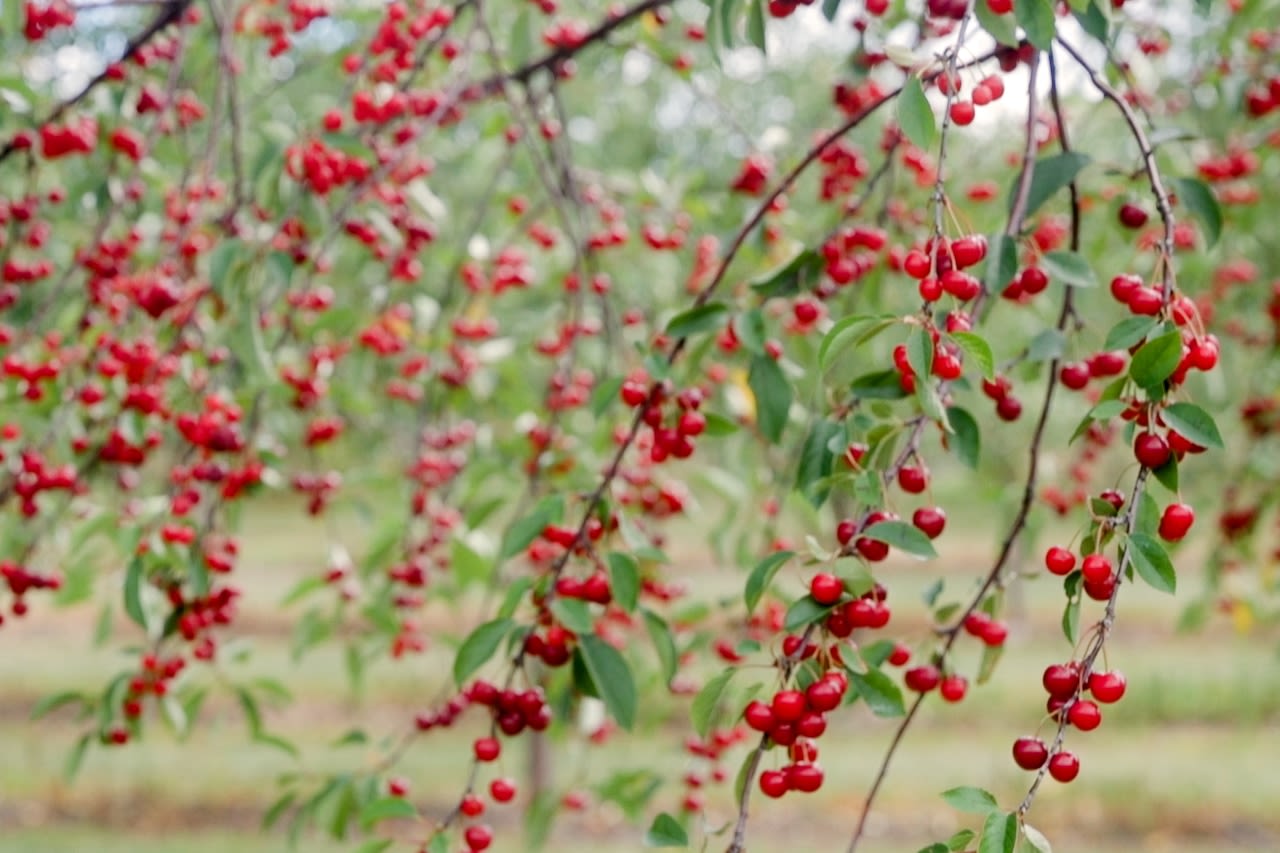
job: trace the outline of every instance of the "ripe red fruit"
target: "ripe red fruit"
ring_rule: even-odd
[[[1117,577],[1113,573],[1105,581],[1099,582],[1084,581],[1083,588],[1086,595],[1091,599],[1097,601],[1105,601],[1109,600],[1115,589],[1117,582]]]
[[[1072,705],[1068,713],[1068,721],[1082,731],[1091,731],[1099,726],[1102,718],[1100,710],[1094,702],[1087,700],[1077,699]]]
[[[1047,692],[1053,697],[1065,699],[1074,695],[1079,685],[1079,671],[1074,664],[1052,664],[1045,669],[1042,678],[1042,683]]]
[[[1110,560],[1103,555],[1093,554],[1085,558],[1082,564],[1082,572],[1085,582],[1103,583],[1113,575],[1113,567]]]
[[[1163,437],[1151,432],[1142,432],[1137,435],[1134,441],[1134,454],[1139,463],[1149,468],[1159,468],[1167,462],[1172,454],[1168,443]]]
[[[481,799],[473,794],[468,793],[464,795],[459,805],[459,811],[464,815],[470,817],[476,817],[484,813],[485,809],[485,804]]]
[[[497,778],[492,780],[489,787],[490,795],[496,802],[503,803],[510,802],[516,796],[517,790],[516,784],[513,780],[506,778]]]
[[[776,722],[770,706],[758,700],[753,700],[746,707],[744,711],[744,719],[748,726],[754,730],[762,733],[771,730]]]
[[[1008,635],[1008,627],[1003,621],[997,620],[990,620],[980,634],[980,638],[985,645],[992,647],[1003,645]]]
[[[1061,368],[1059,376],[1060,380],[1065,387],[1074,390],[1080,390],[1087,386],[1091,376],[1091,372],[1087,363],[1077,362],[1066,364]]]
[[[810,712],[803,715],[795,725],[795,729],[798,736],[813,739],[820,738],[826,731],[826,720],[822,713]]]
[[[937,667],[932,665],[923,665],[907,670],[904,674],[904,681],[907,687],[915,692],[926,693],[936,688],[941,680],[941,674]]]
[[[788,787],[795,790],[807,793],[815,792],[821,787],[824,777],[822,769],[815,764],[794,764],[789,767],[786,772]]]
[[[496,738],[490,737],[482,737],[475,740],[473,747],[473,751],[477,760],[481,762],[491,762],[497,759],[501,751],[501,747],[500,743]]]
[[[987,6],[992,13],[999,15],[1009,13],[1013,8],[1013,0],[986,0]]]
[[[787,774],[776,769],[762,772],[759,778],[759,786],[763,794],[771,798],[780,798],[787,792],[788,788]]]
[[[1148,213],[1140,207],[1131,203],[1127,203],[1122,205],[1118,212],[1118,220],[1125,228],[1136,229],[1140,228],[1146,224],[1148,220]]]
[[[808,707],[814,711],[823,712],[831,710],[839,706],[843,694],[835,682],[821,679],[808,686],[805,692]]]
[[[928,486],[928,475],[925,469],[919,466],[903,466],[898,472],[898,485],[906,492],[916,494],[923,492]]]
[[[1078,758],[1072,753],[1068,751],[1062,751],[1053,755],[1049,760],[1049,773],[1057,782],[1068,783],[1075,779],[1078,775],[1080,767]]]
[[[388,780],[387,785],[388,792],[391,796],[398,797],[403,797],[408,793],[410,786],[408,780],[401,777],[393,777]]]
[[[798,721],[807,709],[807,702],[804,694],[796,690],[785,690],[777,692],[772,701],[771,708],[775,721],[791,723]]]
[[[1095,672],[1091,674],[1088,685],[1089,689],[1095,700],[1102,703],[1113,703],[1120,700],[1124,695],[1127,685],[1126,677],[1119,670],[1109,672]]]
[[[941,681],[939,688],[940,695],[945,701],[954,703],[962,700],[966,694],[968,685],[968,681],[965,677],[957,675],[953,675],[945,678]]]
[[[1158,315],[1163,305],[1163,295],[1159,289],[1147,287],[1140,287],[1131,294],[1128,303],[1131,312],[1136,315],[1153,316]]]
[[[1015,762],[1019,767],[1025,770],[1037,770],[1043,766],[1048,757],[1048,749],[1041,739],[1033,737],[1020,737],[1015,741],[1012,751]]]
[[[1045,563],[1047,570],[1054,575],[1063,576],[1068,574],[1075,568],[1076,560],[1072,552],[1059,546],[1053,546],[1046,552]]]
[[[946,522],[946,513],[939,507],[923,507],[916,510],[913,514],[912,520],[913,524],[933,540],[943,532]]]
[[[481,824],[477,824],[468,827],[464,832],[464,840],[468,848],[473,851],[482,851],[486,849],[491,845],[493,837],[492,831],[488,826]]]
[[[834,604],[840,600],[844,593],[844,584],[835,574],[824,572],[814,576],[810,583],[810,596],[819,604],[825,606]]]
[[[902,643],[896,643],[888,658],[888,662],[892,665],[897,666],[901,666],[905,664],[910,660],[911,652],[909,647]]]
[[[1159,535],[1167,541],[1178,541],[1183,539],[1195,521],[1194,511],[1190,506],[1180,503],[1173,503],[1166,507],[1162,515],[1159,527]]]
[[[1021,402],[1011,394],[1010,394],[998,400],[996,408],[997,415],[1003,420],[1007,422],[1012,422],[1017,420],[1020,416],[1023,408]]]
[[[1034,295],[1043,291],[1047,286],[1049,281],[1048,277],[1044,271],[1037,267],[1033,266],[1024,269],[1019,276],[1018,281],[1021,288],[1025,293]]]
[[[975,116],[976,112],[974,104],[970,101],[962,100],[957,100],[952,102],[949,112],[950,118],[956,125],[965,126],[971,124]]]
[[[1110,292],[1115,299],[1123,304],[1128,305],[1135,292],[1144,286],[1141,277],[1131,274],[1121,274],[1114,277],[1110,283]]]

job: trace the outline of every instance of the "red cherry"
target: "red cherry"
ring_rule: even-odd
[[[780,798],[787,792],[788,788],[787,774],[781,771],[771,770],[762,772],[759,778],[759,786],[763,794],[771,798]]]
[[[1042,678],[1042,683],[1047,692],[1053,697],[1066,699],[1074,695],[1079,685],[1079,671],[1074,664],[1052,664],[1045,669]]]
[[[865,537],[859,537],[856,541],[855,546],[861,556],[870,562],[876,562],[884,560],[888,556],[889,550],[889,545],[883,542]]]
[[[1108,704],[1119,701],[1124,695],[1127,685],[1126,677],[1119,670],[1109,672],[1095,672],[1091,674],[1089,681],[1089,689],[1095,699],[1099,702]]]
[[[935,539],[943,532],[946,522],[946,513],[939,507],[923,507],[916,510],[913,514],[912,521],[914,525],[931,539]]]
[[[1118,217],[1119,222],[1125,227],[1131,229],[1137,229],[1142,227],[1148,222],[1148,213],[1140,207],[1130,203],[1126,203],[1119,208]]]
[[[903,466],[898,473],[898,485],[906,492],[916,494],[923,492],[928,486],[928,472],[921,466]]]
[[[991,617],[983,611],[974,611],[965,617],[963,623],[963,627],[966,633],[976,637],[981,637],[991,623]]]
[[[1008,635],[1008,627],[1003,621],[997,620],[991,620],[985,627],[980,636],[983,643],[988,646],[995,647],[1003,645]]]
[[[775,718],[770,706],[758,700],[753,700],[746,707],[744,711],[744,720],[751,729],[763,733],[772,729],[775,723]]]
[[[465,794],[459,805],[459,811],[464,815],[470,817],[476,817],[484,813],[485,809],[485,803],[478,797],[473,794]]]
[[[810,712],[801,717],[795,725],[797,736],[813,739],[820,738],[826,729],[826,718],[820,713]]]
[[[837,682],[825,679],[820,679],[809,686],[805,692],[808,707],[814,711],[821,712],[829,711],[838,707],[843,697],[843,692]]]
[[[976,113],[974,104],[970,101],[962,100],[956,100],[952,102],[949,112],[951,120],[960,126],[965,126],[971,124],[974,118]]]
[[[907,670],[904,674],[904,681],[907,687],[915,692],[926,693],[936,688],[941,680],[941,674],[937,667],[932,665],[924,665]]]
[[[791,789],[807,793],[815,792],[821,787],[824,776],[822,769],[815,764],[794,764],[789,767],[786,773],[788,785]]]
[[[953,703],[961,701],[966,694],[968,685],[967,679],[962,676],[956,675],[945,677],[941,682],[939,688],[940,695],[945,701]]]
[[[997,15],[1005,14],[1013,10],[1013,0],[985,0],[990,11]]]
[[[1091,731],[1099,726],[1102,719],[1100,709],[1093,701],[1077,699],[1072,705],[1068,713],[1068,721],[1082,731]]]
[[[840,600],[844,593],[844,584],[835,574],[824,572],[816,575],[812,578],[810,585],[810,594],[814,601],[821,605],[826,606],[834,604]]]
[[[847,545],[853,538],[857,530],[856,522],[851,519],[844,519],[838,523],[836,530],[836,537],[838,542],[842,545]]]
[[[1114,277],[1110,283],[1110,292],[1115,299],[1123,304],[1128,305],[1134,293],[1144,285],[1141,278],[1132,274],[1121,274]]]
[[[1137,435],[1134,441],[1134,454],[1139,463],[1148,468],[1159,468],[1167,462],[1172,454],[1168,443],[1163,437],[1151,432],[1142,432]]]
[[[1068,751],[1062,751],[1053,755],[1049,760],[1049,773],[1057,782],[1068,783],[1075,779],[1078,775],[1080,767],[1078,758],[1072,753]]]
[[[1037,770],[1043,766],[1048,758],[1048,749],[1041,739],[1033,737],[1020,737],[1014,743],[1012,752],[1016,765],[1025,770]]]
[[[890,664],[896,666],[901,666],[905,664],[910,660],[911,654],[910,648],[902,643],[896,643],[893,648],[887,659]]]
[[[1011,394],[1002,398],[997,402],[996,411],[998,416],[1003,420],[1007,422],[1012,422],[1017,420],[1020,416],[1022,412],[1022,403]]]
[[[1153,316],[1158,315],[1163,306],[1163,295],[1161,291],[1155,288],[1145,287],[1140,287],[1131,294],[1128,304],[1131,311],[1134,315]]]
[[[482,851],[486,849],[491,845],[493,837],[492,831],[488,826],[481,824],[468,826],[464,833],[464,840],[468,848],[473,851]]]
[[[1049,280],[1047,275],[1039,267],[1031,266],[1024,269],[1021,273],[1018,279],[1019,284],[1023,292],[1030,294],[1037,294],[1041,292],[1047,287]]]
[[[1065,387],[1074,390],[1080,390],[1087,386],[1091,376],[1091,372],[1087,363],[1077,362],[1067,364],[1062,367],[1059,374],[1060,380]]]
[[[1105,555],[1093,554],[1085,558],[1082,564],[1082,574],[1086,582],[1103,583],[1113,575],[1113,567],[1110,560]]]
[[[1046,551],[1045,562],[1047,570],[1054,575],[1063,576],[1069,574],[1075,567],[1076,559],[1073,553],[1065,548],[1055,546]]]
[[[492,780],[489,787],[490,795],[496,802],[503,803],[510,802],[516,796],[517,790],[516,784],[513,780],[501,777]]]
[[[798,721],[807,709],[807,702],[803,693],[796,690],[784,690],[777,693],[774,697],[770,708],[776,721],[787,723],[792,723]]]
[[[500,743],[496,738],[490,737],[483,737],[476,739],[473,745],[473,751],[477,760],[481,762],[491,762],[497,759],[501,751],[501,747]]]
[[[1083,588],[1086,595],[1091,599],[1097,601],[1105,601],[1109,600],[1115,589],[1117,582],[1117,578],[1113,573],[1105,581],[1099,582],[1084,581]]]
[[[1194,510],[1190,506],[1180,503],[1173,503],[1166,507],[1162,515],[1159,527],[1159,535],[1167,541],[1178,541],[1185,537],[1195,520]]]
[[[398,797],[403,797],[409,792],[410,786],[409,781],[401,777],[393,777],[388,779],[387,786],[388,792],[391,796]]]

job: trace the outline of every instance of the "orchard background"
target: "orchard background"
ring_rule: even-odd
[[[169,0],[4,0],[0,84],[0,714],[0,848],[7,850],[454,850],[700,848],[895,851],[1248,851],[1280,846],[1276,635],[1280,281],[1271,212],[1280,200],[1280,34],[1270,2],[717,0],[709,2]]]

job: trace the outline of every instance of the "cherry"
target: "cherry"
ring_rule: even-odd
[[[970,101],[961,100],[957,100],[952,102],[949,112],[950,117],[952,121],[961,126],[965,126],[971,124],[976,114],[974,103]]]
[[[391,796],[398,797],[402,797],[406,795],[410,788],[409,781],[401,777],[393,777],[388,780],[387,785],[388,792]]]
[[[853,538],[857,531],[857,526],[855,521],[851,519],[844,519],[837,524],[836,533],[837,541],[842,545],[847,545]]]
[[[1072,705],[1068,713],[1068,721],[1082,731],[1091,731],[1099,726],[1102,720],[1100,709],[1093,701],[1077,699]]]
[[[838,707],[843,697],[843,692],[837,682],[823,678],[813,683],[806,689],[805,694],[808,705],[813,711],[822,712],[828,711]]]
[[[1098,583],[1103,583],[1113,575],[1113,567],[1111,562],[1105,555],[1093,554],[1085,558],[1081,567],[1083,577],[1085,582]]]
[[[1131,203],[1126,203],[1119,208],[1118,215],[1118,221],[1125,227],[1131,229],[1137,229],[1142,227],[1148,222],[1148,213],[1140,207]]]
[[[1020,417],[1023,408],[1021,402],[1011,394],[1000,399],[997,403],[996,410],[998,417],[1007,422],[1011,422],[1015,421]]]
[[[1193,508],[1183,503],[1173,503],[1166,507],[1162,515],[1159,527],[1159,535],[1167,541],[1178,541],[1184,538],[1194,522],[1195,517]]]
[[[1083,588],[1086,595],[1091,599],[1097,601],[1108,601],[1113,594],[1117,584],[1117,576],[1114,573],[1101,582],[1093,582],[1086,579],[1083,584]]]
[[[793,764],[786,770],[786,777],[789,788],[806,793],[816,792],[821,786],[824,778],[824,774],[821,768],[813,764]]]
[[[501,747],[500,743],[496,738],[490,737],[483,737],[476,739],[473,745],[473,751],[476,759],[481,762],[491,762],[497,759],[501,752]]]
[[[1043,686],[1050,695],[1056,698],[1068,698],[1074,695],[1079,685],[1079,671],[1074,664],[1052,664],[1045,669],[1042,678]]]
[[[979,637],[985,645],[992,647],[1001,646],[1005,641],[1008,634],[1008,627],[1003,621],[997,620],[991,620],[984,628]]]
[[[760,774],[759,781],[759,786],[762,793],[771,798],[780,798],[786,793],[789,787],[787,774],[777,770],[768,770]]]
[[[1064,750],[1054,754],[1049,760],[1049,773],[1057,782],[1066,783],[1073,781],[1078,775],[1080,767],[1079,760],[1073,753]]]
[[[1158,315],[1163,306],[1163,295],[1159,289],[1147,287],[1140,287],[1131,294],[1128,304],[1131,311],[1134,315],[1153,316]]]
[[[514,799],[517,793],[517,787],[515,781],[508,778],[496,778],[489,784],[489,791],[491,796],[496,802],[503,803],[507,803]]]
[[[1013,0],[985,0],[990,11],[997,15],[1005,14],[1013,10]]]
[[[1116,300],[1124,304],[1128,305],[1135,292],[1144,286],[1141,278],[1132,274],[1122,274],[1114,277],[1110,283],[1110,292]]]
[[[775,726],[775,718],[770,706],[758,700],[753,700],[746,707],[744,711],[744,720],[751,729],[760,732],[767,732]]]
[[[473,851],[482,851],[486,849],[491,845],[493,838],[492,830],[488,826],[481,824],[469,826],[464,833],[464,840],[468,848]]]
[[[1061,369],[1059,375],[1060,380],[1065,387],[1074,390],[1079,390],[1087,386],[1091,376],[1091,372],[1087,363],[1076,362],[1064,365]]]
[[[1093,672],[1089,679],[1088,687],[1094,698],[1099,702],[1109,704],[1119,701],[1124,695],[1127,685],[1126,677],[1119,670],[1109,672]]]
[[[907,687],[915,692],[926,693],[936,688],[941,680],[941,674],[937,667],[932,665],[924,665],[909,669],[904,674],[904,681]]]
[[[928,473],[922,466],[903,466],[898,473],[898,484],[905,492],[916,494],[923,492],[928,486]]]
[[[825,606],[834,604],[840,600],[844,593],[844,584],[835,574],[824,572],[816,575],[812,578],[810,585],[810,594],[817,604]]]
[[[1139,463],[1148,468],[1159,468],[1169,460],[1172,452],[1167,441],[1163,437],[1148,431],[1137,434],[1134,443],[1134,454]]]
[[[1047,570],[1054,575],[1063,576],[1069,574],[1075,567],[1076,559],[1073,553],[1067,549],[1059,546],[1053,546],[1046,552],[1045,563]]]
[[[807,709],[807,702],[804,694],[796,690],[785,690],[777,693],[773,698],[771,708],[775,720],[786,723],[793,723],[799,720]]]
[[[965,697],[967,690],[968,682],[965,677],[957,675],[952,675],[943,679],[940,684],[939,689],[940,694],[943,699],[948,702],[955,703],[960,701]]]
[[[459,811],[464,815],[470,817],[477,817],[484,813],[485,809],[485,804],[479,797],[469,793],[464,795],[459,805]]]
[[[902,643],[896,643],[889,655],[887,660],[891,665],[898,666],[904,665],[910,660],[911,654],[910,648]]]
[[[1014,743],[1012,752],[1016,765],[1025,770],[1039,770],[1048,759],[1048,749],[1044,742],[1038,738],[1025,736],[1017,739]]]
[[[913,524],[931,539],[935,539],[943,532],[946,522],[946,515],[943,509],[939,507],[922,507],[915,511],[912,518]]]

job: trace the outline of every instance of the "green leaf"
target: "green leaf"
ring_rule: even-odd
[[[39,719],[56,709],[74,702],[79,702],[83,705],[88,703],[87,697],[79,691],[63,691],[46,696],[40,699],[33,707],[30,714],[30,719],[34,721]]]
[[[502,641],[512,629],[514,622],[509,618],[498,618],[485,623],[474,629],[459,648],[453,666],[453,674],[456,683],[460,686],[494,655]]]
[[[288,791],[273,802],[264,815],[261,825],[261,829],[270,829],[279,819],[293,804],[297,798],[297,791]]]
[[[1080,171],[1091,162],[1091,158],[1078,152],[1068,152],[1036,160],[1026,203],[1026,216],[1030,217],[1042,206],[1054,196],[1073,182]],[[1015,177],[1015,185],[1010,189],[1008,206],[1011,211],[1017,190]]]
[[[851,315],[838,320],[825,335],[819,347],[818,355],[819,369],[825,372],[835,358],[851,347],[858,347],[899,322],[898,318],[892,317],[861,315]]]
[[[1138,575],[1151,586],[1157,590],[1171,594],[1176,593],[1176,572],[1164,548],[1156,539],[1144,533],[1134,533],[1128,539],[1128,552],[1130,560]]]
[[[784,630],[791,632],[796,632],[826,617],[834,608],[833,606],[819,604],[806,594],[793,602],[786,612],[784,620]]]
[[[704,684],[693,699],[691,707],[691,719],[695,732],[704,739],[709,733],[715,712],[730,682],[738,670],[731,667],[724,670]]]
[[[710,437],[719,437],[729,435],[738,432],[740,428],[738,424],[724,416],[710,411],[703,412],[707,421],[703,434]]]
[[[993,353],[987,340],[972,332],[954,332],[950,336],[976,363],[980,371],[985,378],[990,379],[994,377],[995,362]]]
[[[820,481],[828,477],[832,472],[834,456],[829,446],[832,439],[843,434],[843,429],[841,425],[825,419],[820,419],[814,422],[802,446],[796,476],[795,487],[815,508],[819,508],[825,501],[830,491],[829,487],[820,485]]]
[[[1018,42],[1014,19],[1008,14],[998,15],[992,12],[985,0],[979,0],[973,4],[973,10],[982,28],[1001,44],[1008,46],[1016,47]]]
[[[1022,827],[1023,836],[1027,846],[1036,853],[1052,853],[1052,846],[1046,837],[1037,829],[1028,824],[1024,823]]]
[[[669,321],[665,330],[666,335],[673,339],[683,338],[723,327],[730,310],[728,306],[720,302],[714,302],[691,308],[675,316]]]
[[[640,570],[636,561],[631,555],[620,552],[610,552],[607,556],[614,602],[626,612],[631,613],[637,608],[640,586]]]
[[[961,851],[966,849],[971,841],[976,837],[976,833],[972,830],[968,829],[962,829],[953,834],[946,844],[947,851]]]
[[[983,644],[983,648],[975,683],[981,685],[987,683],[995,671],[996,666],[1003,654],[1005,647],[1004,643],[996,646]]]
[[[1079,634],[1079,625],[1081,602],[1080,597],[1073,597],[1064,608],[1061,623],[1064,636],[1073,646],[1077,641]]]
[[[395,839],[372,839],[367,841],[357,848],[355,853],[384,853],[395,843]],[[436,836],[442,838],[444,836]]]
[[[985,815],[1000,809],[994,796],[984,789],[968,786],[961,786],[944,791],[941,796],[952,808],[965,813]]]
[[[657,815],[652,822],[645,836],[645,847],[685,847],[689,844],[687,833],[683,826],[671,815],[664,812]]]
[[[669,684],[676,674],[678,663],[678,657],[670,627],[662,617],[650,610],[644,609],[643,614],[645,625],[658,657],[663,675],[664,683]]]
[[[409,819],[417,816],[417,810],[405,797],[385,796],[370,801],[361,809],[359,818],[361,826],[367,829],[377,822],[388,819]]]
[[[505,533],[500,551],[500,558],[504,560],[522,552],[540,535],[545,527],[559,521],[563,514],[564,504],[562,495],[551,495],[540,501],[529,514],[514,522]]]
[[[1181,333],[1175,330],[1156,337],[1143,344],[1133,356],[1128,373],[1135,383],[1149,392],[1153,389],[1160,389],[1165,381],[1173,374],[1181,361],[1182,345]]]
[[[1026,358],[1027,362],[1041,362],[1050,361],[1061,358],[1065,352],[1066,340],[1062,332],[1055,328],[1047,328],[1038,333],[1028,344]]]
[[[925,558],[937,557],[937,553],[932,543],[924,533],[913,525],[906,522],[890,520],[877,522],[861,532],[862,536],[885,543],[912,555]]]
[[[576,634],[591,634],[594,629],[594,620],[587,602],[581,599],[557,596],[550,601],[548,608],[559,622],[565,627]]]
[[[989,814],[984,822],[981,840],[978,849],[978,853],[1013,853],[1018,839],[1018,823],[1016,815],[1012,813],[1005,813],[996,811]]]
[[[1201,180],[1194,178],[1175,178],[1171,182],[1179,203],[1185,206],[1200,223],[1203,229],[1207,247],[1211,248],[1220,240],[1223,224],[1223,219],[1221,209],[1210,187]]]
[[[975,419],[966,409],[954,405],[946,410],[953,432],[947,443],[961,462],[971,469],[976,469],[979,461],[981,442],[981,432]]]
[[[1085,258],[1078,253],[1069,251],[1052,251],[1044,254],[1040,259],[1039,265],[1052,277],[1072,286],[1081,287],[1096,287],[1098,283],[1095,273]]]
[[[525,595],[533,585],[532,579],[526,576],[517,578],[508,585],[507,589],[497,615],[501,618],[508,618],[512,616],[523,600]]]
[[[798,293],[806,283],[817,279],[825,268],[825,261],[820,254],[810,249],[804,249],[781,266],[765,273],[750,282],[750,287],[764,298],[788,296]],[[752,352],[759,352],[759,348],[754,348],[749,345],[742,329],[736,329],[744,345]]]
[[[1156,317],[1146,316],[1133,316],[1125,319],[1116,324],[1108,333],[1103,349],[1107,351],[1125,350],[1146,338],[1159,322]]]
[[[833,22],[837,15],[841,0],[823,0],[822,12],[828,22]]]
[[[1110,23],[1106,15],[1095,2],[1090,2],[1087,8],[1083,11],[1073,10],[1074,16],[1083,30],[1099,42],[1107,44]]]
[[[1001,232],[993,235],[988,239],[988,250],[982,279],[984,290],[989,293],[1000,293],[1016,274],[1018,269],[1017,241]]]
[[[613,377],[599,382],[591,395],[590,404],[590,410],[596,418],[600,418],[604,413],[618,398],[620,389],[624,381],[623,377]]]
[[[147,623],[141,597],[141,593],[143,569],[143,561],[141,556],[134,556],[130,561],[127,567],[123,592],[125,612],[134,623],[143,628],[147,629]]]
[[[750,42],[763,53],[767,53],[766,42],[766,34],[764,4],[765,0],[751,0],[748,10],[747,32]]]
[[[1015,0],[1014,11],[1017,22],[1023,29],[1028,40],[1038,49],[1044,51],[1050,50],[1055,36],[1056,24],[1052,0]]]
[[[922,383],[930,377],[934,355],[934,345],[931,334],[922,327],[916,326],[911,329],[906,345],[908,361],[918,380]]]
[[[902,386],[899,374],[895,369],[891,368],[859,376],[852,381],[851,390],[854,395],[861,399],[872,400],[876,399],[891,400],[901,399],[907,396],[907,392]]]
[[[1171,492],[1177,493],[1179,489],[1179,471],[1176,456],[1171,455],[1164,465],[1151,470],[1158,482]]]
[[[779,551],[768,555],[758,562],[748,577],[744,590],[744,600],[748,616],[754,611],[764,593],[781,567],[794,556],[794,551]]]
[[[766,355],[759,355],[752,358],[748,382],[755,398],[757,423],[761,432],[768,441],[777,444],[787,423],[793,393],[792,388],[777,362]]]
[[[950,849],[947,845],[941,842],[936,842],[920,849],[917,853],[949,853]]]
[[[75,778],[81,767],[91,740],[91,733],[85,733],[78,738],[69,751],[63,765],[62,774],[65,780],[69,781]]]
[[[897,121],[904,135],[917,147],[925,151],[931,151],[937,140],[937,131],[934,113],[925,94],[920,78],[912,75],[905,82],[897,100]]]
[[[1161,418],[1165,424],[1184,438],[1201,447],[1222,449],[1224,445],[1223,439],[1211,414],[1195,404],[1179,402],[1171,404],[1161,411]]]
[[[876,716],[885,717],[900,717],[905,715],[905,707],[901,691],[891,678],[878,669],[871,668],[865,674],[849,671],[848,676],[851,685]]]
[[[588,634],[579,638],[579,651],[608,711],[623,729],[631,729],[634,723],[638,699],[633,675],[627,662],[616,649],[594,634]]]

